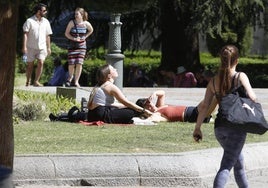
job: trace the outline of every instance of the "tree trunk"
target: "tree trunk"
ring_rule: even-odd
[[[160,67],[164,69],[175,70],[179,66],[185,66],[188,70],[192,70],[196,67],[200,66],[199,51],[199,45],[198,32],[193,30],[189,31],[187,29],[188,25],[190,22],[190,16],[191,10],[189,10],[190,5],[190,1],[185,2],[184,9],[177,5],[178,0],[160,0],[161,13],[160,18],[161,22],[162,38],[162,44],[161,48],[162,54],[161,64]]]
[[[16,27],[17,27],[18,5],[18,0],[11,1],[5,1],[5,3],[1,3],[0,10],[0,39],[1,43],[0,54],[1,59],[0,62],[0,167],[6,168],[11,170],[13,169],[14,147],[14,137],[13,130],[12,111],[13,93],[14,83],[15,64],[16,52],[16,37],[17,32]]]

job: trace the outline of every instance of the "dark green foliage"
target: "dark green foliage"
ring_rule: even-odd
[[[252,42],[253,33],[252,31],[260,17],[259,18],[260,13],[264,11],[263,1],[256,0],[252,1],[231,1],[227,0],[222,2],[218,6],[220,14],[218,16],[218,28],[210,31],[207,35],[207,43],[209,52],[214,56],[217,56],[219,51],[221,47],[227,44],[234,44],[239,48],[241,57],[248,55]]]
[[[135,52],[131,51],[125,51],[124,53],[125,57],[124,62],[124,75],[123,79],[124,87],[126,84],[129,70],[132,63],[136,63],[143,71],[149,78],[157,82],[159,75],[159,68],[161,60],[161,53],[158,51],[139,51]],[[253,87],[268,88],[268,81],[267,77],[268,69],[268,62],[267,58],[259,57],[245,58],[241,57],[239,61],[238,70],[246,72],[249,76]],[[83,66],[82,74],[80,80],[80,86],[94,86],[96,82],[95,78],[98,67],[106,63],[105,56],[106,51],[104,49],[100,48],[101,49],[89,51],[86,59]],[[52,51],[54,51],[53,56],[50,56],[46,61],[44,67],[44,73],[42,76],[42,83],[47,82],[51,76],[53,72],[53,60],[56,56],[63,57],[62,62],[67,61],[66,57],[66,50],[59,48],[52,43]],[[201,53],[200,56],[201,65],[206,69],[210,69],[214,72],[216,72],[218,68],[219,59],[218,57],[214,57],[207,53]],[[25,65],[21,61],[20,56],[17,60],[20,68],[20,66],[25,68]],[[26,72],[22,68],[16,71]]]
[[[244,72],[248,75],[250,81],[253,88],[268,88],[268,63],[268,59],[267,58],[257,57],[242,57],[239,59],[239,63],[236,70]],[[213,57],[210,55],[206,53],[202,53],[201,56],[201,64],[205,66],[208,69],[210,69],[217,73],[219,62],[219,58],[217,57]]]

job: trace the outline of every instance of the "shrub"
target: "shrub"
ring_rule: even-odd
[[[46,109],[45,104],[39,101],[29,101],[25,102],[19,102],[15,107],[13,110],[14,116],[14,118],[18,117],[20,119],[26,121],[41,120],[46,114]]]
[[[157,51],[140,51],[136,52],[128,51],[121,52],[125,55],[123,66],[123,70],[124,74],[123,76],[124,80],[123,81],[125,87],[128,78],[128,74],[132,63],[136,63],[145,74],[152,80],[157,81],[159,76],[158,72],[158,68],[160,64],[161,60],[161,52]],[[252,83],[252,87],[259,87],[266,88],[268,87],[267,74],[268,70],[267,69],[268,59],[263,57],[251,56],[253,57],[242,57],[239,59],[238,70],[247,73]],[[96,83],[96,72],[98,68],[102,65],[106,63],[105,57],[106,51],[102,48],[98,49],[94,49],[88,52],[83,66],[82,73],[80,79],[80,86],[94,86]],[[52,49],[52,55],[47,58],[45,63],[41,80],[42,83],[47,82],[51,78],[53,71],[53,59],[58,56],[62,58],[62,63],[65,63],[67,60],[67,50],[59,47],[52,43],[51,47]],[[214,57],[208,53],[200,53],[200,60],[202,65],[207,69],[217,72],[219,64],[219,57]],[[18,67],[18,72],[25,72],[25,64],[23,64],[20,57],[18,57],[17,61]]]
[[[56,95],[47,93],[31,92],[27,91],[15,90],[14,93],[13,114],[14,114],[13,121],[14,119],[16,123],[20,120],[28,121],[37,120],[44,120],[48,118],[49,113],[57,114],[59,113],[66,112],[73,106],[78,106],[79,104],[74,100],[76,99],[71,99],[60,96],[56,97]]]

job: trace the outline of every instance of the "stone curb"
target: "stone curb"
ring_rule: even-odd
[[[211,187],[215,175],[219,167],[222,152],[221,148],[208,149],[181,153],[153,154],[97,154],[63,155],[59,154],[47,155],[23,155],[15,156],[14,163],[14,169],[13,178],[14,184],[18,186],[23,185],[35,184],[42,185],[59,185],[82,186],[147,186],[168,187],[172,186],[193,187]],[[251,177],[268,174],[268,142],[262,143],[247,144],[244,148],[244,154],[247,174],[249,178]],[[235,182],[231,178],[230,183]]]

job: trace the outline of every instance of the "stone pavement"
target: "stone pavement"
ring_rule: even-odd
[[[166,103],[168,104],[185,105],[189,106],[191,105],[195,106],[196,105],[203,99],[205,92],[205,88],[137,88],[125,87],[127,88],[123,88],[123,92],[128,99],[134,102],[139,98],[146,97],[148,97],[151,93],[157,89],[163,89],[166,93]],[[258,98],[258,100],[262,105],[266,118],[268,119],[268,89],[257,88],[253,88]],[[83,96],[87,99],[88,99],[92,87],[83,87],[79,89],[71,88],[65,88],[61,87],[66,90],[70,89],[72,94],[73,94],[73,90],[75,90],[75,96],[78,102],[79,101],[80,101]],[[38,92],[53,93],[57,94],[57,88],[55,87],[36,87],[30,86],[28,87],[22,86],[15,88],[17,89],[34,91]]]
[[[212,148],[210,149],[178,153],[164,153],[137,154],[133,153],[129,154],[120,153],[114,154],[88,154],[66,155],[58,154],[36,155],[25,155],[15,156],[13,180],[18,188],[33,188],[62,187],[62,188],[74,186],[121,187],[177,187],[181,188],[204,187],[212,187],[213,179],[218,169],[222,153],[222,148]],[[261,188],[268,187],[268,143],[246,144],[244,150],[247,174],[251,188]],[[127,88],[123,88],[123,92],[129,100],[135,102],[137,98],[146,97],[156,89],[162,89],[166,91],[166,104],[173,104],[196,105],[203,97],[205,92],[205,88]],[[266,118],[268,117],[268,89],[254,89],[263,107]],[[21,87],[15,89],[21,89],[42,92],[56,93],[56,88],[52,87]],[[89,92],[92,88],[84,88],[80,89],[76,89],[76,97],[78,101],[83,97],[88,98]],[[230,176],[227,188],[231,188],[236,187],[233,176]]]

